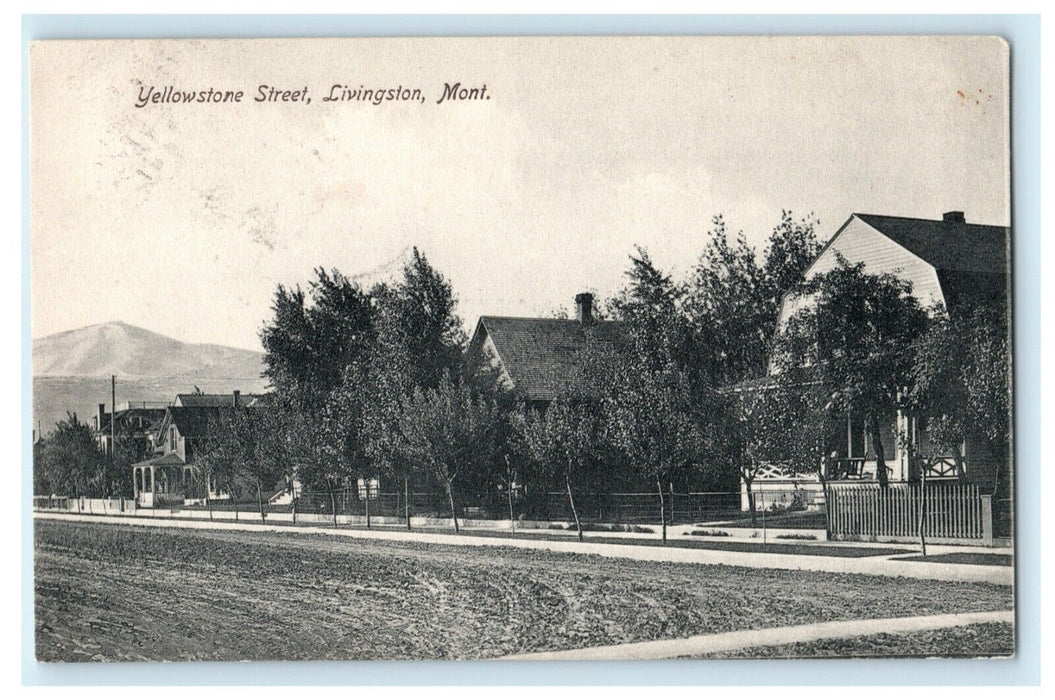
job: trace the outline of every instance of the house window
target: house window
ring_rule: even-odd
[[[374,500],[378,498],[379,488],[379,480],[376,478],[367,479],[365,480],[360,478],[358,481],[358,496],[359,500],[363,500],[367,499]]]
[[[169,435],[169,447],[170,451],[175,451],[175,440],[176,442],[175,433],[175,427],[171,425]]]

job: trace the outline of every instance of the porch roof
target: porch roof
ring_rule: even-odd
[[[186,465],[184,461],[178,454],[173,452],[158,456],[133,464],[132,467],[153,466],[181,466]]]

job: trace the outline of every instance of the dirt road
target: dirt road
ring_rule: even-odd
[[[488,658],[533,651],[574,648],[832,620],[1009,609],[1014,604],[1008,586],[942,583],[937,595],[934,582],[867,576],[630,561],[596,556],[513,549],[378,542],[302,534],[163,530],[133,526],[39,521],[35,523],[36,649],[40,660],[163,660]]]

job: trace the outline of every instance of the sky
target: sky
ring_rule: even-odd
[[[854,211],[938,219],[945,210],[964,210],[969,222],[1010,225],[1008,48],[997,37],[765,37],[362,39],[36,42],[30,52],[30,205],[33,338],[116,319],[189,342],[208,342],[257,350],[276,285],[306,285],[318,265],[355,275],[385,268],[415,245],[452,281],[468,331],[480,314],[533,316],[571,308],[575,293],[590,290],[606,298],[617,290],[637,244],[678,279],[691,274],[716,214],[760,249],[784,209],[819,218],[818,235],[827,239]],[[425,101],[323,102],[332,85],[420,89]],[[136,103],[143,90],[242,90],[240,103]],[[255,102],[260,84],[296,92],[306,87],[311,102]],[[491,99],[438,101],[447,83],[479,88]]]

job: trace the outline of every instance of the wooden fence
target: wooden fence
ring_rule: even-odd
[[[923,488],[918,484],[892,484],[883,490],[876,484],[828,484],[826,498],[830,538],[835,539],[860,540],[893,539],[915,539],[919,537],[921,495],[925,499],[924,536],[934,541],[966,541],[991,544],[993,535],[991,497],[980,494],[976,485],[953,483],[934,483]]]

